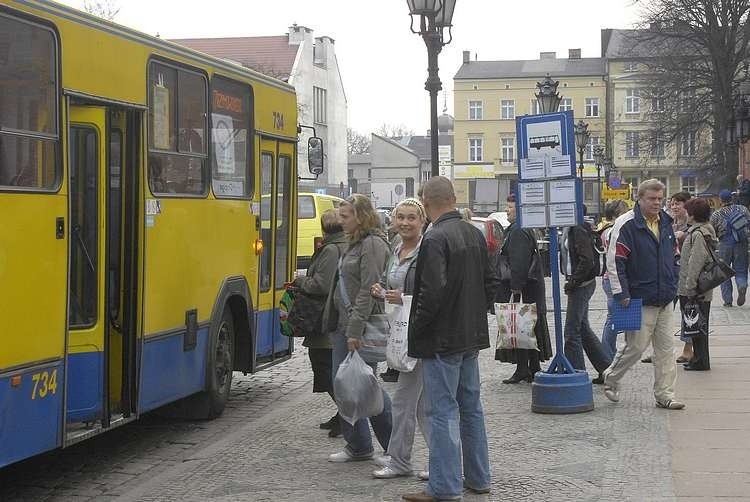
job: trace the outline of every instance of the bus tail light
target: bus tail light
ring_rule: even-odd
[[[264,247],[264,244],[262,239],[256,239],[254,243],[254,250],[256,255],[260,255],[263,251]]]
[[[17,387],[21,385],[22,381],[22,375],[15,375],[10,378],[11,387]]]
[[[323,237],[321,237],[317,236],[319,237],[314,237],[314,249],[316,250],[323,246]]]

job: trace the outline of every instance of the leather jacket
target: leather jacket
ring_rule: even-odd
[[[409,329],[408,352],[410,356],[418,358],[431,358],[438,354],[444,355],[482,349],[489,347],[487,311],[499,282],[490,263],[485,239],[479,230],[462,219],[458,211],[451,211],[437,219],[431,229],[424,235],[418,255]]]

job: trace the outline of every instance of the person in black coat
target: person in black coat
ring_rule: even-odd
[[[511,224],[506,231],[506,236],[500,251],[497,255],[496,267],[501,280],[495,296],[495,303],[509,303],[514,296],[524,303],[537,303],[537,322],[534,329],[539,350],[515,349],[496,349],[495,359],[504,362],[516,363],[516,370],[510,378],[503,380],[503,383],[510,384],[518,383],[525,380],[531,382],[535,373],[541,370],[540,362],[545,361],[553,356],[546,318],[546,296],[543,269],[537,246],[536,238],[531,230],[520,228],[516,222],[516,213],[515,196],[508,196],[506,210]],[[510,271],[510,277],[503,277],[500,262],[507,260]]]

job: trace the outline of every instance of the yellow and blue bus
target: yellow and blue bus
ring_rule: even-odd
[[[297,105],[294,89],[286,83],[45,0],[0,0],[0,467],[57,447],[64,447],[136,419],[140,414],[180,399],[190,414],[211,417],[221,413],[229,394],[233,371],[253,372],[290,358],[292,342],[280,334],[277,304],[294,271],[297,199]],[[310,138],[310,172],[320,174],[322,164],[321,141]]]

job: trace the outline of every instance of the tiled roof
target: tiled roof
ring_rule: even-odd
[[[542,78],[547,72],[555,78],[579,76],[597,76],[605,74],[605,60],[601,58],[557,59],[546,59],[507,61],[472,61],[462,64],[454,78],[458,80],[492,79],[503,78]]]
[[[639,30],[613,29],[604,29],[602,33],[602,51],[605,58],[610,59],[642,59],[661,56],[665,57],[693,54],[696,52],[690,49],[684,38],[680,38],[676,33],[665,31]]]
[[[289,44],[287,35],[277,36],[247,37],[219,38],[178,39],[171,41],[218,58],[231,60],[270,76],[287,81],[291,72],[299,46]]]

